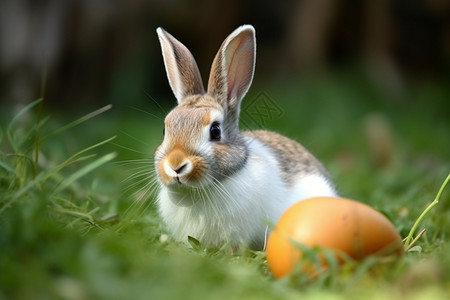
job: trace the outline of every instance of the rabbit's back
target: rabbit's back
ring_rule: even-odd
[[[287,137],[272,131],[264,130],[256,130],[252,131],[245,131],[241,133],[244,135],[258,140],[268,147],[277,160],[281,176],[289,186],[295,185],[299,179],[311,176],[316,176],[322,178],[325,183],[329,185],[330,189],[335,190],[334,185],[328,173],[325,168],[318,159],[313,156],[308,150],[299,143]]]

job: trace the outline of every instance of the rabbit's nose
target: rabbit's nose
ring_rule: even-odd
[[[184,173],[182,172],[185,171],[187,168],[188,163],[187,162],[183,162],[182,164],[175,168],[172,169],[176,172],[176,173],[180,175],[180,174]]]
[[[164,167],[165,173],[169,176],[173,178],[185,175],[190,173],[191,172],[193,167],[191,162],[188,159],[177,164],[172,163],[168,161],[164,162]]]

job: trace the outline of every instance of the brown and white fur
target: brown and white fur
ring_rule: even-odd
[[[157,29],[169,82],[179,104],[165,118],[165,138],[155,152],[155,166],[160,186],[157,202],[160,214],[175,239],[186,242],[189,235],[199,240],[206,247],[220,247],[227,243],[234,248],[244,245],[257,249],[263,248],[268,228],[277,221],[284,210],[296,201],[314,196],[336,196],[336,191],[326,171],[319,161],[297,142],[273,132],[263,130],[240,132],[238,126],[241,101],[247,92],[253,79],[256,52],[255,29],[248,24],[238,28],[225,39],[213,61],[206,93],[195,60],[187,48],[162,28]]]

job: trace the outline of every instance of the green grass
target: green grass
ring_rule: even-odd
[[[41,100],[37,100],[2,124],[0,138],[0,299],[292,299],[446,299],[450,294],[450,187],[443,191],[438,204],[421,219],[414,236],[425,227],[427,231],[403,257],[393,262],[373,258],[358,264],[351,263],[312,279],[300,275],[277,281],[270,276],[263,253],[243,249],[234,254],[228,249],[205,249],[194,243],[191,248],[173,241],[167,235],[153,204],[154,193],[144,192],[152,162],[152,152],[161,139],[162,120],[168,107],[160,107],[151,101],[134,109],[123,106],[105,107],[88,114],[64,116],[44,115]],[[420,215],[433,201],[450,170],[450,150],[449,87],[432,83],[418,85],[406,92],[394,94],[382,93],[353,72],[345,72],[339,76],[307,81],[286,82],[264,86],[264,91],[282,110],[281,116],[266,117],[264,126],[279,131],[300,141],[321,159],[335,178],[342,195],[370,204],[388,216],[405,238]],[[383,161],[366,126],[372,119],[388,129],[381,133],[389,136],[387,161]],[[246,99],[254,98],[261,89],[257,82]],[[247,126],[253,128],[261,126],[246,119]]]

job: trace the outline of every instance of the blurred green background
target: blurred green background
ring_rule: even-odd
[[[253,84],[242,105],[241,129],[269,128],[296,139],[312,151],[328,168],[342,195],[368,203],[385,213],[405,238],[417,217],[432,200],[450,170],[450,3],[445,0],[363,0],[214,1],[200,0],[193,1],[5,0],[0,2],[0,239],[0,299],[105,299],[192,298],[233,299],[296,298],[300,295],[312,299],[335,296],[339,299],[402,297],[406,295],[418,299],[442,298],[450,292],[450,262],[448,258],[450,226],[450,200],[448,188],[438,205],[420,226],[428,230],[413,252],[409,253],[395,266],[372,270],[364,265],[351,275],[325,277],[315,282],[297,280],[274,281],[268,272],[262,252],[231,253],[219,250],[189,249],[169,239],[154,209],[154,187],[149,186],[154,150],[162,138],[163,118],[176,102],[168,84],[155,28],[162,26],[187,46],[196,58],[204,80],[208,78],[210,65],[223,39],[239,25],[253,24],[257,35],[257,63]],[[71,123],[110,103],[112,108],[88,120]],[[38,98],[44,99],[19,115],[21,110]],[[92,149],[86,149],[113,136],[117,138]]]

